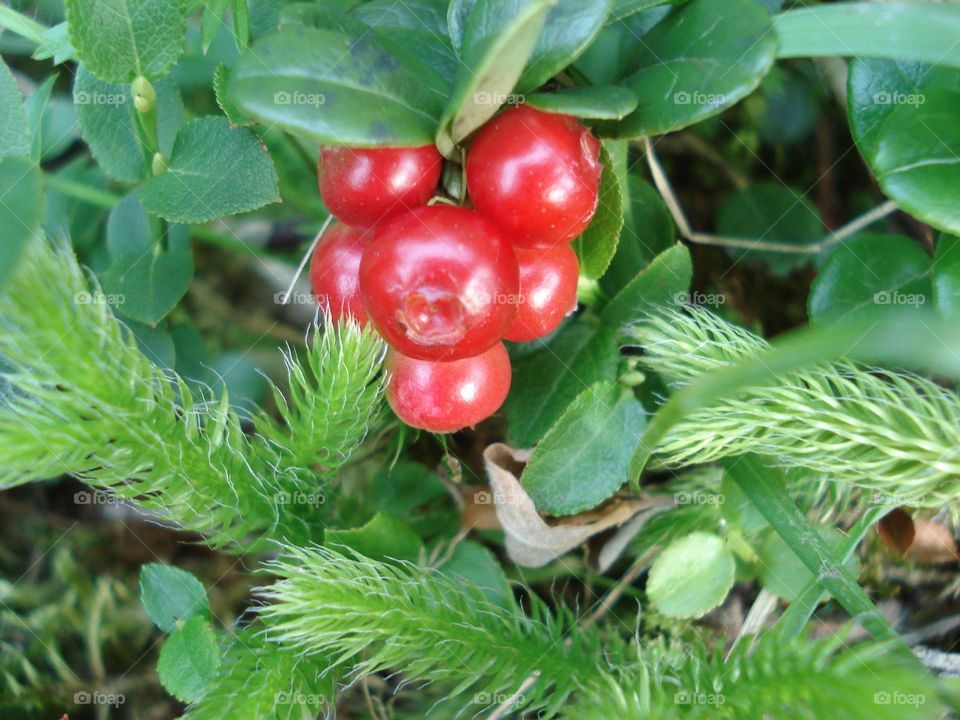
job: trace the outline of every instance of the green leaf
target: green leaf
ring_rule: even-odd
[[[43,215],[43,176],[38,166],[25,157],[5,157],[0,160],[0,286],[4,283],[14,270],[23,248],[40,234],[40,226]]]
[[[660,254],[612,299],[602,312],[601,317],[605,323],[618,327],[637,320],[654,306],[684,303],[692,280],[692,264],[689,250],[684,246],[678,244]]]
[[[770,17],[755,0],[693,0],[677,8],[642,38],[635,64],[638,69],[623,82],[636,93],[639,100],[638,110],[619,123],[604,124],[603,130],[615,137],[637,137],[675,131],[720,113],[753,91],[775,61],[776,39],[771,30]]]
[[[142,567],[140,575],[140,588],[141,600],[149,617],[165,633],[174,631],[178,620],[186,620],[195,616],[206,618],[211,614],[205,589],[198,579],[188,572],[173,566],[157,563],[151,563]]]
[[[919,306],[927,304],[931,295],[930,275],[931,260],[924,250],[910,238],[898,235],[860,235],[836,247],[817,276],[811,288],[808,305],[811,319],[817,321],[842,317],[880,306]]]
[[[121,255],[114,261],[102,279],[104,292],[115,300],[116,307],[124,316],[149,324],[156,324],[171,311],[185,294],[193,277],[193,260],[189,250],[177,250],[161,253],[158,248],[140,252],[128,252]]]
[[[626,188],[629,197],[625,207],[625,222],[613,261],[600,281],[601,289],[611,298],[625,286],[659,254],[676,244],[676,232],[672,218],[658,191],[638,175],[632,173],[627,176]]]
[[[430,143],[437,128],[438,101],[428,85],[366,35],[358,40],[347,34],[299,26],[289,26],[259,42],[243,55],[231,71],[228,85],[229,97],[241,111],[262,121],[322,143],[368,146],[410,146]]]
[[[722,202],[716,221],[717,231],[723,235],[766,243],[776,243],[788,248],[793,246],[804,247],[817,243],[826,231],[818,211],[804,196],[803,191],[773,181],[757,183],[735,192]],[[795,268],[812,263],[817,255],[807,252],[797,253],[738,248],[729,248],[730,254],[742,260],[764,262],[776,274],[785,274]]]
[[[57,65],[76,59],[76,51],[70,41],[66,22],[62,22],[44,31],[42,35],[42,40],[32,57],[37,60],[53,59],[54,64]]]
[[[148,179],[140,189],[140,198],[146,208],[172,222],[197,223],[249,211],[279,200],[277,172],[272,160],[254,132],[246,128],[231,128],[226,118],[208,117],[191,121],[179,133],[173,148],[167,170]]]
[[[612,6],[608,20],[609,23],[616,21],[657,6],[664,5],[678,0],[613,0]]]
[[[606,22],[612,0],[585,2],[581,0],[555,0],[545,19],[540,35],[517,84],[517,90],[522,93],[536,89],[570,64],[585,51]],[[525,3],[520,0],[453,0],[448,13],[451,35],[455,45],[460,48],[473,33],[494,34],[501,31],[503,20],[514,16],[524,8]],[[482,20],[476,28],[470,25],[477,22],[474,17]]]
[[[186,31],[186,6],[184,0],[66,0],[66,15],[70,39],[83,65],[101,80],[116,83],[128,83],[140,75],[152,80],[165,76],[176,62],[183,50]]]
[[[460,54],[462,65],[456,76],[450,98],[442,114],[436,136],[436,145],[445,156],[451,156],[455,146],[484,124],[508,99],[521,75],[522,69],[534,50],[552,0],[531,0],[518,8],[513,0],[480,0],[471,12],[465,26]],[[451,5],[451,16],[455,11]]]
[[[367,557],[379,560],[389,559],[417,561],[422,545],[420,539],[407,523],[396,517],[380,512],[362,527],[344,530],[338,529],[331,529],[326,532],[326,544],[331,546],[344,545]]]
[[[513,380],[506,408],[511,437],[517,446],[530,447],[543,437],[572,401],[590,385],[603,380],[615,380],[619,361],[616,329],[605,326],[597,326],[583,318],[568,323],[554,336],[545,342],[540,342],[541,348],[515,360],[513,367]]]
[[[213,86],[216,101],[221,110],[227,118],[231,125],[235,127],[252,125],[252,121],[234,104],[228,90],[230,72],[229,67],[220,63],[214,71]]]
[[[649,600],[659,612],[669,617],[682,618],[699,618],[723,602],[733,585],[735,578],[735,562],[732,553],[727,549],[719,536],[710,533],[696,532],[672,542],[655,560],[650,571],[646,589]]]
[[[126,319],[124,323],[136,339],[138,347],[142,353],[156,365],[166,369],[173,370],[176,362],[176,353],[172,337],[165,329]]]
[[[492,551],[480,543],[469,540],[464,540],[457,544],[450,557],[437,568],[444,575],[463,579],[482,589],[493,602],[505,607],[512,598],[512,592],[503,569]]]
[[[161,683],[170,694],[184,702],[191,702],[197,700],[203,695],[208,683],[212,680],[220,664],[221,658],[216,635],[209,623],[203,617],[195,616],[184,622],[165,640],[161,649],[157,665],[157,670]]]
[[[243,50],[248,47],[251,33],[250,26],[249,8],[247,0],[233,0],[231,7],[233,32],[237,49]]]
[[[779,43],[778,57],[844,56],[900,59],[960,67],[960,47],[955,40],[960,34],[960,17],[955,8],[946,3],[939,5],[914,2],[881,3],[869,2],[848,3],[803,7],[777,15],[774,19],[774,27]]]
[[[947,232],[960,233],[960,209],[950,189],[960,182],[960,126],[956,122],[960,109],[960,69],[889,60],[856,59],[850,65],[848,101],[850,123],[857,146],[886,194],[901,207],[925,222]]]
[[[932,280],[934,301],[939,312],[948,319],[960,319],[960,238],[953,236],[941,235],[937,243]]]
[[[102,82],[80,65],[74,85],[74,101],[81,135],[104,172],[113,179],[123,182],[137,182],[149,174],[150,160],[140,141],[137,115],[129,85]],[[178,131],[183,123],[183,105],[175,82],[168,78],[154,84],[157,95],[158,141],[160,152],[170,154]]]
[[[624,221],[623,194],[619,183],[616,169],[609,150],[606,145],[601,145],[599,159],[602,166],[597,210],[589,226],[572,243],[580,262],[580,273],[590,278],[599,278],[606,270],[615,255]]]
[[[425,466],[414,462],[401,460],[394,464],[390,465],[374,475],[372,494],[376,509],[400,517],[408,517],[418,507],[446,494],[446,489],[437,475]]]
[[[630,479],[630,463],[633,442],[641,433],[645,423],[645,409],[631,392],[613,382],[600,382],[588,388],[576,398],[538,444],[522,475],[523,485],[539,511],[556,516],[570,515],[595,507],[610,497]]]
[[[764,588],[779,597],[792,602],[802,594],[806,586],[814,579],[813,575],[779,534],[771,529],[767,532],[765,537],[757,550],[759,575]],[[814,527],[830,550],[836,553],[842,542],[842,537],[831,527],[820,525]],[[851,558],[844,563],[848,570],[855,572],[856,564],[855,559]],[[821,602],[826,599],[827,593],[822,593],[819,599]]]
[[[30,138],[23,97],[15,80],[5,63],[0,57],[0,158],[11,156],[27,156],[30,151]]]
[[[545,111],[575,116],[580,118],[613,120],[621,119],[634,110],[638,102],[634,93],[626,88],[612,85],[608,86],[592,86],[562,89],[552,92],[535,94],[526,96],[525,103]]]
[[[444,37],[448,36],[447,17],[447,2],[443,0],[405,0],[401,3],[390,0],[370,0],[360,5],[352,11],[353,15],[372,27],[398,28],[423,31],[435,36]]]
[[[106,246],[112,258],[117,259],[126,254],[134,254],[141,255],[147,253],[153,245],[150,217],[135,191],[122,198],[111,210],[108,216],[106,238]]]

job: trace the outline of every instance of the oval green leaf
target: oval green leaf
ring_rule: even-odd
[[[637,69],[624,82],[639,98],[639,108],[622,122],[606,124],[603,130],[616,137],[637,137],[675,131],[720,113],[753,91],[774,62],[777,46],[768,13],[755,0],[693,0],[674,10],[643,37],[634,62]]]
[[[613,382],[601,382],[591,386],[577,397],[539,443],[522,475],[523,485],[539,511],[557,516],[571,515],[595,507],[616,493],[630,478],[630,463],[633,444],[642,431],[646,420],[644,408],[631,392]]]
[[[606,271],[616,252],[624,222],[623,196],[614,162],[606,145],[602,145],[599,157],[602,167],[597,210],[589,226],[572,243],[580,262],[580,272],[587,277],[597,279]]]
[[[592,86],[564,89],[548,93],[538,93],[524,97],[527,104],[549,112],[564,114],[589,119],[617,120],[623,118],[636,108],[638,101],[636,96],[629,88],[613,85],[606,86]]]
[[[960,233],[960,207],[952,190],[960,183],[960,125],[956,120],[960,115],[960,69],[889,60],[858,59],[851,63],[848,98],[850,123],[857,146],[886,194],[905,210],[937,228],[951,233]]]
[[[735,563],[733,555],[725,546],[721,537],[710,533],[696,532],[674,541],[657,557],[651,568],[646,589],[649,600],[657,610],[668,617],[683,618],[699,618],[723,602],[733,585],[735,578]]]
[[[689,251],[684,245],[675,245],[659,255],[616,295],[603,310],[601,316],[604,322],[617,327],[639,320],[645,311],[657,306],[682,303],[686,297],[692,280],[692,264]]]

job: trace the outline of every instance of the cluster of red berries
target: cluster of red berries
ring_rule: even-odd
[[[332,226],[314,251],[310,269],[313,293],[335,316],[350,315],[362,323],[371,322],[390,347],[388,400],[398,416],[409,425],[435,432],[450,432],[475,424],[496,412],[506,397],[511,381],[510,359],[501,340],[530,341],[551,333],[576,306],[579,265],[569,243],[589,225],[597,206],[600,175],[599,141],[574,118],[521,106],[505,110],[480,129],[467,152],[465,166],[466,188],[473,210],[444,203],[430,204],[442,175],[443,159],[435,147],[361,149],[345,147],[322,148],[318,168],[320,192],[329,211],[341,222]]]

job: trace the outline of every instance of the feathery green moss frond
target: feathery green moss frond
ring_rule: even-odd
[[[598,633],[571,631],[573,617],[566,611],[555,617],[539,600],[532,601],[529,616],[515,606],[505,608],[491,603],[481,590],[430,570],[411,565],[373,561],[350,551],[344,554],[328,548],[301,549],[288,546],[281,560],[267,567],[281,581],[260,591],[269,604],[259,610],[270,638],[287,647],[310,653],[323,653],[337,662],[352,662],[357,676],[387,670],[402,671],[408,679],[449,684],[451,697],[463,699],[462,706],[466,715],[493,709],[475,703],[510,697],[531,674],[540,673],[537,681],[522,692],[524,709],[544,708],[547,715],[554,713],[580,685],[599,676],[602,664]]]
[[[943,709],[936,680],[904,662],[883,643],[866,643],[850,647],[845,644],[845,632],[823,639],[798,638],[784,644],[773,635],[764,636],[751,652],[749,642],[741,643],[726,661],[719,651],[710,654],[701,646],[695,646],[678,662],[652,656],[626,671],[608,675],[579,695],[577,701],[563,713],[564,717],[590,720],[616,717],[625,720],[676,718],[728,719],[782,717],[811,720],[827,717],[842,717],[857,720],[899,720],[907,715],[920,719],[941,717]]]
[[[787,467],[803,467],[887,495],[896,495],[898,504],[939,505],[960,493],[960,397],[914,374],[864,368],[851,363],[839,362],[786,376],[775,385],[760,387],[691,414],[669,432],[657,449],[656,460],[662,465],[674,467],[709,462],[728,456],[753,453],[771,456]],[[700,308],[654,314],[631,329],[632,338],[645,349],[643,364],[675,385],[690,383],[701,375],[763,352],[768,346],[765,341]]]
[[[0,300],[0,355],[7,391],[0,407],[0,488],[69,473],[205,536],[211,545],[253,549],[267,535],[305,543],[318,537],[325,512],[317,496],[318,472],[336,470],[357,446],[381,406],[382,388],[379,370],[384,346],[373,334],[351,323],[316,334],[302,366],[291,362],[292,397],[281,406],[284,422],[277,423],[260,412],[256,417],[259,434],[246,436],[225,392],[219,399],[196,394],[183,381],[151,364],[95,288],[91,288],[69,250],[39,242],[30,246]]]

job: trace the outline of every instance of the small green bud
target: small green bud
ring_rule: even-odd
[[[139,76],[132,82],[131,87],[135,106],[138,112],[142,114],[149,112],[154,106],[156,99],[156,92],[152,84],[145,77]]]

